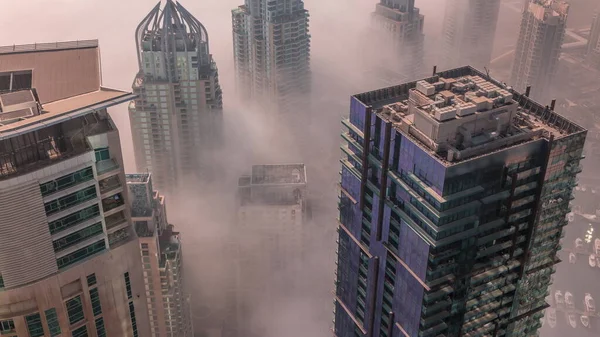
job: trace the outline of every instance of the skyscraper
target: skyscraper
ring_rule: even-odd
[[[238,193],[237,222],[234,235],[238,238],[236,263],[237,295],[239,301],[237,307],[237,325],[245,327],[244,336],[248,332],[264,335],[257,326],[252,326],[252,315],[258,306],[273,316],[274,293],[280,282],[285,282],[289,285],[292,280],[279,280],[285,275],[294,275],[294,270],[301,270],[302,264],[305,230],[304,226],[307,218],[307,178],[305,164],[287,164],[283,165],[256,165],[252,167],[251,175],[245,175],[239,178]]]
[[[385,72],[393,71],[399,73],[403,80],[412,80],[421,75],[423,70],[424,52],[423,46],[424,40],[423,27],[424,29],[424,15],[420,14],[419,9],[415,7],[415,0],[381,0],[376,6],[375,12],[372,13],[372,20],[379,33],[379,40],[386,46],[386,50],[382,50],[379,54],[391,57],[381,62],[386,63],[380,67]]]
[[[102,86],[98,42],[94,40],[0,47],[0,309],[0,334],[11,336],[148,336],[150,332],[140,253],[131,220],[118,130],[107,112],[107,108],[133,99],[135,95]]]
[[[191,317],[190,297],[186,293],[183,283],[182,262],[182,250],[178,232],[174,232],[174,226],[168,223],[165,197],[153,188],[151,174],[126,174],[127,184],[130,195],[132,218],[136,232],[139,238],[144,272],[144,278],[148,303],[148,310],[154,314],[150,318],[152,336],[183,337],[193,337],[193,329]]]
[[[546,99],[547,89],[551,85],[557,70],[566,27],[566,22],[570,4],[560,0],[528,0],[524,7],[519,37],[515,51],[515,57],[512,69],[511,82],[517,90],[525,91],[526,87],[531,86],[531,96],[536,99]]]
[[[245,0],[245,4],[232,11],[234,56],[238,94],[245,99],[252,98],[268,107],[281,112],[289,111],[301,101],[303,95],[309,92],[311,83],[310,54],[309,15],[302,0]]]
[[[588,63],[600,69],[600,9],[594,13],[591,29],[586,51],[586,55]]]
[[[581,170],[580,162],[587,131],[522,94],[470,67],[464,67],[443,72],[422,80],[352,96],[349,119],[342,121],[345,126],[341,178],[338,257],[335,302],[335,334],[339,337],[362,336],[532,336],[540,326],[548,288],[557,263],[561,237],[577,175]]]
[[[480,69],[489,66],[493,49],[496,30],[500,9],[500,0],[451,0],[446,2],[446,10],[444,19],[442,61],[441,65],[446,69],[467,65]]]
[[[133,90],[139,97],[129,105],[130,116],[137,167],[140,172],[150,171],[153,175],[155,185],[160,191],[169,192],[188,177],[196,177],[201,179],[210,173],[207,159],[221,141],[222,96],[216,64],[210,53],[208,34],[203,25],[197,20],[180,4],[167,0],[162,11],[159,2],[137,27],[136,36],[139,70],[133,84]]]

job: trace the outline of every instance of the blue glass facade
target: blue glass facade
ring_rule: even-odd
[[[341,135],[344,140],[339,201],[338,251],[334,325],[334,332],[337,337],[470,336],[524,336],[536,331],[545,305],[544,300],[556,259],[560,237],[579,164],[586,132],[517,92],[512,92],[514,100],[540,118],[548,116],[547,128],[569,127],[569,131],[556,138],[547,135],[458,162],[450,164],[418,140],[382,109],[385,104],[405,100],[410,89],[415,87],[415,82],[353,96],[351,100],[349,118],[341,123],[348,129]],[[467,67],[443,73],[444,77],[475,75],[485,76],[471,68]],[[439,74],[427,80],[431,83],[439,80]]]

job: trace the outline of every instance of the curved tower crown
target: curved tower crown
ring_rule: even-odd
[[[160,52],[173,55],[177,53],[197,53],[198,65],[200,72],[205,69],[209,71],[212,60],[209,49],[209,40],[207,32],[204,26],[194,17],[178,2],[167,0],[163,9],[161,10],[161,1],[157,4],[138,26],[136,30],[136,43],[138,55],[138,61],[140,69],[142,69],[143,58],[142,52]],[[175,65],[168,69],[169,79],[176,80]],[[174,60],[175,58],[171,56],[166,58]]]

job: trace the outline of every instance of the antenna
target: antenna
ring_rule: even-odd
[[[487,78],[488,80],[491,79],[490,74],[490,70],[486,67],[484,67],[484,69],[486,73]]]

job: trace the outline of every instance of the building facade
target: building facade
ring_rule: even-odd
[[[277,278],[283,275],[291,275],[302,268],[305,233],[304,228],[307,217],[307,187],[306,170],[304,164],[290,164],[286,165],[253,165],[251,175],[240,176],[238,188],[237,222],[234,235],[237,239],[236,250],[236,284],[237,298],[236,317],[238,326],[247,328],[250,334],[264,335],[263,327],[257,326],[253,318],[255,308],[260,307],[272,314],[272,297],[279,282],[286,282]]]
[[[107,112],[107,108],[133,99],[135,95],[101,86],[100,54],[97,41],[72,42],[0,47],[0,335],[5,336],[99,336],[147,336],[150,332],[140,253],[131,220],[118,130]]]
[[[378,56],[370,56],[373,57],[379,57],[384,56],[379,71],[384,72],[392,71],[398,73],[402,78],[397,80],[402,80],[407,81],[412,80],[422,75],[424,60],[424,15],[420,14],[419,8],[415,7],[415,0],[381,0],[376,6],[375,10],[372,14],[372,22],[377,32],[378,37],[374,39],[380,44],[376,48],[380,49],[385,46]]]
[[[342,121],[345,127],[342,163],[334,331],[338,337],[369,336],[535,336],[547,304],[545,300],[561,247],[560,242],[578,172],[587,131],[522,94],[470,67],[465,67],[438,73],[426,79],[352,96],[349,119]]]
[[[470,65],[478,69],[484,69],[484,67],[489,67],[493,49],[496,30],[500,9],[500,0],[450,0],[446,4],[443,33],[443,45],[441,65],[446,69],[468,65]]]
[[[181,243],[179,239],[179,233],[174,231],[174,226],[168,223],[166,208],[165,197],[153,188],[151,174],[126,174],[127,184],[130,196],[132,219],[139,241],[141,251],[148,309],[150,316],[151,333],[153,337],[163,336],[174,337],[193,337],[193,329],[191,315],[190,297],[185,293],[183,284]]]
[[[560,0],[541,1],[535,0],[528,0],[525,4],[523,12],[520,31],[515,52],[515,57],[512,68],[511,83],[517,90],[525,91],[527,87],[531,87],[531,95],[534,99],[543,100],[548,98],[548,89],[552,84],[557,70],[566,28],[566,22],[570,4]]]
[[[594,13],[591,29],[586,51],[586,57],[589,64],[599,69],[600,69],[600,9]]]
[[[252,99],[272,110],[282,112],[290,111],[303,101],[303,97],[310,92],[311,82],[310,53],[309,14],[304,7],[304,0],[246,0],[245,3],[232,11],[234,58],[238,94],[243,99]]]
[[[139,70],[133,84],[133,90],[139,97],[130,103],[129,110],[137,167],[139,172],[152,172],[155,184],[158,189],[167,193],[178,186],[184,177],[189,178],[206,179],[210,172],[210,158],[221,142],[222,116],[222,91],[220,87],[217,66],[210,53],[208,35],[204,26],[187,11],[181,4],[168,0],[161,10],[160,1],[136,28],[136,41]]]

